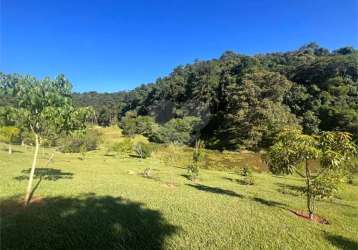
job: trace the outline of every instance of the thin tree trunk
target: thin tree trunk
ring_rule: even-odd
[[[306,159],[305,163],[306,177],[306,181],[307,191],[306,189],[307,195],[307,207],[310,219],[313,219],[313,209],[312,204],[313,198],[311,194],[311,179],[310,172],[308,164],[308,162]]]
[[[26,193],[25,200],[25,206],[27,206],[28,205],[30,201],[30,197],[31,193],[32,185],[33,180],[35,171],[36,163],[38,155],[39,147],[39,138],[37,134],[35,134],[35,143],[36,143],[34,156],[33,161],[29,178],[29,180]]]

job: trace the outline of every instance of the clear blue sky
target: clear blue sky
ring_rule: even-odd
[[[1,52],[0,71],[11,73],[15,72],[43,77],[47,75],[52,77],[63,72],[73,83],[75,91],[114,91],[133,88],[142,83],[148,83],[171,72],[175,66],[192,62],[196,59],[208,59],[219,57],[225,50],[232,50],[246,54],[290,50],[295,49],[308,42],[314,41],[330,49],[351,45],[357,48],[358,38],[358,11],[357,0],[235,0],[231,1],[221,0],[155,0],[149,1],[135,0],[1,0]]]

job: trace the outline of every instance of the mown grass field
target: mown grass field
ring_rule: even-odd
[[[1,249],[358,249],[358,179],[356,175],[353,185],[345,184],[338,197],[328,201],[319,201],[317,205],[317,213],[329,221],[329,226],[308,221],[297,216],[289,210],[305,210],[305,199],[297,189],[304,184],[301,180],[293,176],[274,176],[267,172],[255,172],[256,182],[253,186],[242,185],[240,181],[241,177],[232,171],[200,170],[200,180],[194,183],[185,177],[185,169],[166,164],[158,157],[144,159],[107,156],[103,148],[86,154],[85,160],[79,159],[80,154],[64,154],[57,152],[49,165],[44,169],[47,160],[53,149],[40,150],[40,158],[37,171],[36,188],[31,205],[25,209],[20,202],[26,189],[28,170],[31,165],[32,153],[30,148],[15,146],[13,155],[7,155],[6,146],[2,144],[0,148]],[[120,139],[119,135],[110,130],[104,130],[105,138]],[[146,167],[151,167],[151,178],[145,178],[142,173]],[[239,159],[244,159],[237,164],[245,164],[245,156],[238,154]],[[216,152],[213,158],[217,159],[220,155]]]

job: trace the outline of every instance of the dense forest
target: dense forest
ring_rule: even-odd
[[[90,92],[86,93],[73,93],[73,103],[78,106],[92,106],[96,111],[96,120],[101,127],[116,123],[128,134],[142,134],[155,142],[165,142],[176,141],[189,144],[193,142],[193,138],[202,137],[207,148],[226,149],[243,149],[258,150],[272,145],[275,136],[286,127],[299,127],[307,134],[317,134],[321,131],[348,131],[353,135],[354,139],[358,140],[358,51],[350,46],[331,51],[312,43],[293,51],[249,56],[226,51],[219,59],[200,61],[175,68],[171,74],[146,85],[142,85],[129,92],[103,93]],[[9,90],[24,76],[1,74],[1,106],[12,106],[15,102]]]

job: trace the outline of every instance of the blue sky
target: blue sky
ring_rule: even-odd
[[[196,59],[209,59],[219,57],[224,51],[231,50],[246,54],[291,50],[309,42],[314,41],[327,48],[332,49],[349,45],[358,46],[358,8],[356,0],[277,0],[273,1],[263,0],[236,0],[231,1],[223,0],[154,0],[150,1],[98,0],[1,0],[1,37],[0,72],[30,74],[41,78],[47,75],[52,77],[63,72],[73,84],[75,91],[115,91],[133,88],[141,84],[155,81],[158,77],[166,75],[176,66],[193,62]]]

